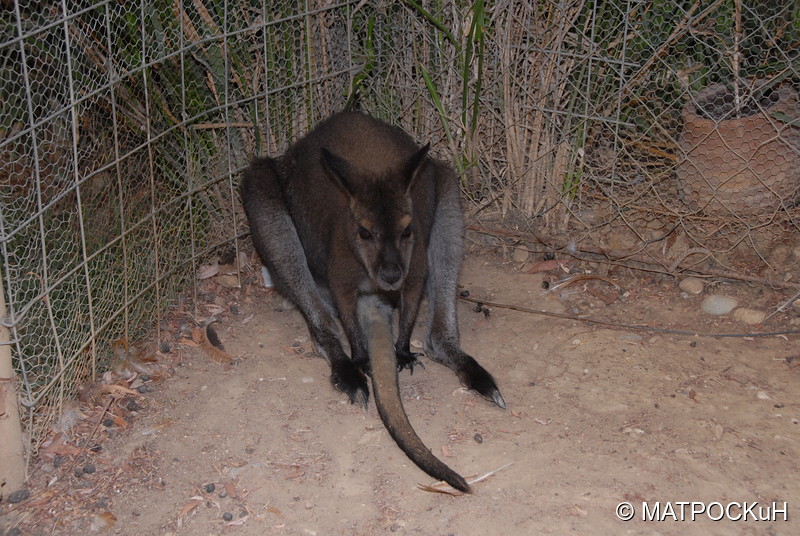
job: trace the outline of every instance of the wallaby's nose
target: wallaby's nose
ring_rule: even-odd
[[[401,269],[399,264],[393,264],[391,265],[385,265],[380,268],[380,276],[383,281],[390,285],[397,283],[400,279],[402,274]]]

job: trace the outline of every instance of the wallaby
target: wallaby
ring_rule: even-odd
[[[333,387],[347,394],[352,403],[368,404],[367,374],[371,376],[378,411],[391,436],[410,459],[428,474],[464,492],[470,491],[467,481],[431,454],[411,427],[399,396],[397,372],[407,367],[412,373],[419,354],[410,351],[410,340],[424,290],[427,294],[429,315],[425,352],[430,358],[454,370],[462,384],[504,408],[506,404],[491,375],[460,347],[456,315],[456,284],[462,258],[463,224],[457,175],[450,166],[428,155],[429,144],[420,148],[406,132],[359,112],[341,112],[323,121],[279,158],[256,158],[244,173],[240,191],[255,247],[270,272],[276,289],[295,304],[305,319],[317,350],[330,364]],[[393,349],[391,345],[392,310],[398,309],[398,335]],[[350,358],[343,347],[343,338],[349,344]]]

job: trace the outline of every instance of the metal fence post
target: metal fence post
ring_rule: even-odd
[[[22,437],[22,430],[19,415],[16,382],[17,378],[12,366],[10,339],[10,333],[7,327],[2,322],[6,316],[6,306],[2,278],[0,278],[0,496],[6,496],[18,489],[24,484],[26,469]]]

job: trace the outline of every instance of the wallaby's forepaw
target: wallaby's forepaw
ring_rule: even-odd
[[[353,362],[348,360],[332,365],[332,372],[331,381],[334,387],[347,395],[351,403],[361,405],[365,410],[368,406],[369,394],[366,377],[362,371]]]
[[[415,366],[419,366],[424,369],[425,367],[423,362],[418,359],[424,354],[411,352],[406,350],[397,350],[396,353],[397,368],[398,372],[402,372],[404,369],[408,369],[411,375],[413,375],[414,369]]]
[[[460,369],[457,374],[463,385],[469,389],[473,390],[488,400],[493,402],[500,407],[506,409],[506,403],[497,386],[492,376],[483,367],[473,360],[473,361]]]
[[[370,361],[366,359],[361,360],[352,360],[355,365],[365,376],[370,377],[372,376],[372,369]]]

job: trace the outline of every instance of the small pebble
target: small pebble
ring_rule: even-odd
[[[233,517],[233,514],[229,512],[225,512],[222,517],[224,521],[228,522],[232,521]]]
[[[86,464],[83,468],[83,472],[86,474],[92,474],[96,472],[96,468],[94,464]]]
[[[733,318],[738,321],[751,325],[760,324],[766,319],[766,313],[755,309],[746,308],[742,307],[743,308],[737,308],[733,313]]]
[[[738,304],[738,299],[729,296],[718,294],[713,294],[706,297],[701,304],[701,309],[708,314],[717,315],[725,315],[731,312]]]
[[[226,490],[224,489],[220,491],[218,495],[221,498],[226,498],[228,495]]]
[[[712,433],[714,440],[718,441],[721,440],[724,433],[724,429],[722,425],[718,423],[714,423],[712,427]]]
[[[160,351],[163,353],[168,353],[171,351],[171,347],[169,343],[167,342],[162,342],[160,345]]]
[[[25,500],[30,497],[30,490],[23,488],[12,493],[8,496],[7,501],[12,504],[16,504]]]
[[[234,305],[232,305],[231,304],[230,309],[231,314],[236,315],[240,314],[239,313],[239,309],[238,306]]]
[[[477,443],[481,444],[483,441],[482,435],[480,433],[476,433],[473,437],[474,441]]]
[[[459,294],[460,297],[465,298],[469,297],[470,295],[470,294],[469,290],[462,290]]]
[[[529,252],[524,247],[517,247],[512,254],[512,258],[515,262],[519,263],[523,263],[528,260],[529,256]]]
[[[129,400],[127,404],[126,405],[127,410],[133,412],[139,411],[141,409],[137,402],[134,400]]]
[[[204,488],[207,493],[212,493],[215,491],[216,487],[214,483],[207,483]]]
[[[702,293],[704,289],[704,284],[702,280],[698,278],[688,277],[680,281],[679,285],[679,289],[691,295],[697,295]]]
[[[106,427],[110,427],[114,425],[114,420],[111,418],[107,418],[102,421],[102,425]]]

